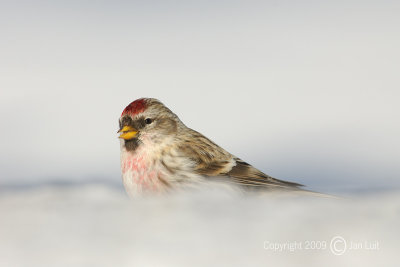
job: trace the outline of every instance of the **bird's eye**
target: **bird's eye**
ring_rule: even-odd
[[[152,119],[148,118],[146,119],[145,120],[146,125],[147,124],[151,124],[152,123]]]

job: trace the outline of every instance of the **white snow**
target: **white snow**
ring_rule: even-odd
[[[51,186],[17,190],[3,190],[0,195],[0,266],[191,266],[269,266],[273,265],[340,266],[395,266],[398,258],[398,243],[400,215],[400,197],[398,192],[361,195],[342,199],[273,197],[246,195],[209,188],[201,191],[129,200],[124,192],[118,189],[103,185],[88,184],[79,186]],[[334,255],[329,246],[334,236],[341,236],[347,242],[347,248],[343,255]],[[338,252],[343,251],[343,243],[337,243]],[[353,249],[361,244],[363,248]]]

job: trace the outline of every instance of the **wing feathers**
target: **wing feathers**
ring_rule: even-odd
[[[274,185],[288,187],[299,187],[304,186],[297,183],[280,180],[267,175],[253,167],[247,163],[235,157],[236,165],[228,172],[224,175],[231,177],[234,180],[249,182],[259,185]]]
[[[195,164],[194,172],[211,178],[214,177],[219,177],[226,178],[231,182],[239,184],[244,186],[258,188],[275,188],[301,190],[301,184],[280,180],[267,175],[252,166],[229,153],[201,134],[193,130],[190,130],[190,134],[183,139],[179,148],[184,157],[191,158]]]

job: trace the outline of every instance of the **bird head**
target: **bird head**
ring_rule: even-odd
[[[150,142],[157,143],[161,142],[166,138],[172,136],[177,132],[178,124],[181,123],[177,116],[157,99],[149,98],[142,98],[134,101],[127,106],[123,111],[119,120],[119,138],[124,139],[124,144],[128,150],[135,150],[142,142]]]

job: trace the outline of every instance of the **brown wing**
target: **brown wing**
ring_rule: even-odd
[[[227,178],[231,182],[248,187],[255,188],[276,188],[285,189],[300,189],[301,184],[280,180],[267,175],[252,166],[229,153],[198,132],[191,130],[191,137],[182,141],[180,148],[185,156],[190,158],[196,162],[195,172],[208,177],[212,177]],[[194,143],[193,140],[197,140]]]
[[[182,136],[178,146],[179,150],[183,155],[183,156],[192,159],[196,163],[194,171],[200,174],[207,176],[217,176],[223,173],[229,172],[235,164],[234,160],[231,154],[223,149],[207,138],[201,134],[193,130],[189,129],[189,135]]]
[[[228,172],[220,175],[229,176],[234,182],[248,186],[257,187],[275,187],[291,189],[299,189],[302,185],[297,183],[286,181],[280,180],[272,177],[260,171],[249,164],[243,161],[238,158],[235,158],[236,165]]]

